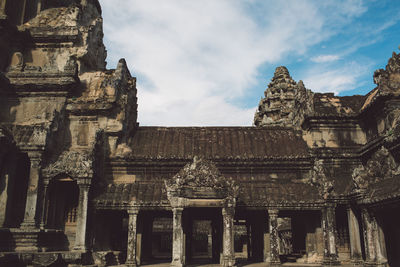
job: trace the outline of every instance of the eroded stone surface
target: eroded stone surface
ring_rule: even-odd
[[[0,0],[0,265],[12,266],[25,265],[73,264],[83,266],[92,264],[137,266],[153,257],[170,257],[174,266],[190,265],[198,255],[223,266],[233,266],[239,262],[264,261],[276,266],[288,260],[301,264],[328,265],[364,264],[371,266],[400,265],[400,259],[396,255],[400,238],[397,227],[400,222],[393,214],[400,213],[400,145],[400,56],[394,52],[385,69],[375,72],[374,79],[377,87],[365,96],[338,97],[331,93],[315,93],[305,87],[302,81],[294,81],[285,67],[278,67],[260,103],[254,119],[254,127],[139,127],[137,120],[136,78],[132,77],[125,60],[121,59],[115,70],[106,70],[106,52],[103,42],[101,10],[98,0],[46,1]],[[206,231],[196,231],[196,225],[202,225]]]

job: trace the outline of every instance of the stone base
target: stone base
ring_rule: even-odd
[[[236,266],[236,262],[234,258],[230,257],[222,257],[221,262],[221,266],[224,267],[231,267]]]
[[[270,261],[269,264],[270,267],[277,267],[282,266],[280,261]]]
[[[364,263],[364,267],[388,267],[388,266],[387,262],[369,262],[367,261]]]
[[[86,247],[84,246],[75,246],[73,249],[73,251],[78,251],[84,253],[86,252]]]
[[[359,266],[364,266],[364,261],[360,259],[354,260],[354,259],[350,261],[351,265],[356,267]]]
[[[183,267],[186,266],[182,263],[173,262],[169,265],[172,267]]]
[[[18,229],[12,229],[10,230],[12,234],[15,241],[15,251],[18,252],[35,252],[39,251],[38,244],[38,238],[40,231],[39,229],[25,229],[22,228]]]
[[[36,229],[36,222],[33,220],[25,220],[21,223],[20,228],[25,229]]]

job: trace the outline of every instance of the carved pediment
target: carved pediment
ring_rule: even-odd
[[[324,162],[320,160],[316,160],[313,167],[310,172],[310,178],[306,180],[306,183],[311,185],[317,187],[318,189],[319,194],[325,199],[327,199],[331,194],[334,188],[333,186],[333,182],[328,179],[327,176],[328,171],[326,169],[323,163]]]
[[[59,157],[56,162],[52,163],[42,170],[43,177],[52,178],[61,174],[66,174],[74,178],[91,178],[93,174],[93,157],[91,153],[86,152],[68,151],[64,151]]]
[[[222,175],[218,169],[212,162],[202,158],[194,157],[193,161],[184,166],[171,180],[166,180],[165,183],[169,196],[192,198],[224,198],[228,196],[237,197],[238,187],[232,178],[227,178]]]
[[[365,165],[362,165],[354,169],[352,176],[355,191],[363,191],[367,189],[371,185],[378,182],[383,180],[392,178],[397,175],[400,175],[400,166],[396,162],[390,152],[384,147],[375,152]]]

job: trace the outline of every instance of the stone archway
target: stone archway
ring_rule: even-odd
[[[167,191],[167,195],[172,207],[173,213],[173,239],[172,266],[184,266],[187,260],[186,245],[185,239],[187,229],[192,229],[192,225],[187,225],[192,221],[184,217],[184,210],[189,208],[193,210],[197,208],[221,208],[221,213],[220,222],[222,226],[219,233],[222,237],[222,251],[220,259],[221,266],[235,266],[234,250],[233,223],[237,196],[239,187],[232,178],[228,178],[223,176],[213,162],[199,157],[194,157],[192,162],[186,165],[170,180],[165,181]]]

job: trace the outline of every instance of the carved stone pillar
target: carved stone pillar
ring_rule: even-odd
[[[37,14],[39,14],[41,12],[42,8],[42,1],[44,0],[38,0],[37,3]]]
[[[235,211],[233,207],[224,207],[223,209],[222,207],[223,227],[223,249],[222,262],[222,266],[225,267],[235,266],[234,243],[234,236],[233,227],[234,213]]]
[[[322,209],[322,222],[321,222],[323,230],[324,244],[324,254],[323,265],[340,265],[340,262],[338,261],[338,257],[336,241],[336,229],[335,206],[328,206]]]
[[[354,265],[360,265],[363,261],[362,257],[362,253],[360,235],[359,223],[358,220],[353,211],[349,206],[347,209],[348,220],[349,232],[350,240],[350,244],[351,260]]]
[[[6,4],[6,0],[0,0],[0,19],[4,19],[6,18],[5,9]]]
[[[269,211],[268,209],[269,221],[269,228],[270,248],[270,253],[269,258],[270,266],[280,266],[281,264],[279,256],[279,246],[278,225],[278,215],[279,211],[276,209],[270,209]]]
[[[35,219],[37,204],[38,189],[40,176],[41,160],[41,153],[37,153],[31,152],[33,153],[28,153],[30,160],[30,170],[29,177],[27,194],[26,201],[25,211],[23,223],[21,224],[21,228],[28,228],[33,229],[36,227],[36,223]]]
[[[185,252],[184,243],[184,235],[183,231],[182,218],[183,208],[173,208],[173,240],[172,255],[172,259],[171,266],[177,266],[179,267],[184,266],[185,262],[184,261]]]
[[[49,181],[48,179],[44,179],[43,182],[43,190],[42,197],[43,197],[41,214],[40,229],[44,229],[46,226],[47,219],[48,205],[48,189]]]
[[[4,226],[6,220],[6,216],[7,206],[9,199],[8,193],[9,181],[9,175],[6,173],[2,173],[0,168],[0,188],[4,189],[1,191],[0,192],[0,228]]]
[[[136,209],[131,209],[133,210],[128,210],[129,219],[128,230],[127,253],[127,257],[125,265],[128,267],[138,266],[137,257],[137,252],[136,248],[137,244],[137,222],[138,210]]]
[[[85,241],[86,237],[87,212],[88,206],[88,194],[90,186],[87,182],[85,183],[78,183],[79,187],[79,196],[78,211],[78,215],[76,233],[74,250],[86,250],[86,245]]]
[[[365,253],[366,257],[365,266],[378,266],[380,267],[387,266],[387,259],[386,259],[383,234],[376,220],[375,214],[365,208],[362,208],[361,213],[363,225],[364,240],[365,248]]]

